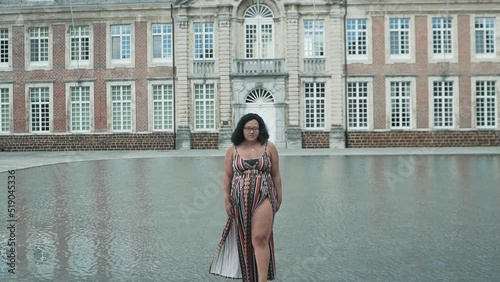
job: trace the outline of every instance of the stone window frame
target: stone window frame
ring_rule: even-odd
[[[197,61],[210,60],[214,60],[216,56],[215,57],[216,51],[216,25],[214,21],[194,21],[192,25],[193,27],[193,31],[192,29],[193,35],[193,60]],[[201,33],[203,41],[202,42],[202,54],[201,52],[202,57],[196,57],[197,55],[197,49],[196,38],[199,33],[195,32],[196,26],[200,23],[202,27],[202,31]],[[206,47],[206,43],[205,39],[207,34],[212,36],[211,37],[212,50],[211,57],[206,55],[208,54],[206,53],[205,52]],[[212,25],[212,30],[211,32],[207,32],[205,31],[207,23]]]
[[[470,105],[471,113],[471,118],[472,122],[471,127],[472,128],[480,130],[500,130],[500,76],[496,76],[492,75],[493,76],[475,76],[471,77],[471,107]],[[477,126],[477,98],[476,83],[479,81],[494,81],[495,83],[496,93],[495,97],[496,101],[496,111],[495,126]]]
[[[106,85],[107,111],[107,127],[109,132],[116,133],[129,133],[136,132],[136,82],[132,80],[118,80],[116,81],[107,81]],[[113,130],[113,120],[112,97],[112,86],[131,86],[131,130]]]
[[[386,64],[393,64],[400,63],[409,64],[413,64],[416,62],[415,49],[416,44],[415,27],[415,15],[402,15],[392,16],[386,16],[385,20],[387,27],[385,30],[385,39],[386,45],[385,43]],[[391,54],[390,25],[390,19],[409,19],[409,54],[397,55]]]
[[[302,42],[304,41],[302,55],[303,53],[303,58],[311,59],[316,58],[326,58],[326,28],[325,19],[311,19],[307,18],[302,21],[302,27],[301,25],[303,39]],[[315,40],[315,36],[317,32],[322,32],[321,38],[321,42],[320,40],[323,55],[316,55],[315,45],[316,41]],[[305,34],[310,31],[312,34],[312,40],[310,43],[311,46],[308,49],[305,39],[309,37]],[[306,22],[312,22],[312,29],[306,29]],[[321,22],[323,24],[322,28],[317,28],[317,22]],[[307,55],[307,49],[311,51],[312,55]]]
[[[326,80],[319,80],[311,81],[307,80],[302,82],[302,86],[303,98],[303,125],[305,130],[308,131],[326,130],[328,121],[327,120],[328,115],[327,114],[328,112],[327,107],[328,103],[327,94],[328,88],[328,84]],[[323,115],[323,120],[324,126],[320,127],[318,126],[308,127],[306,114],[306,110],[307,102],[309,100],[305,97],[306,91],[306,84],[310,84],[310,83],[314,84],[318,83],[322,83],[324,86],[324,93],[323,104],[324,108]],[[309,99],[310,100],[321,100],[318,98],[314,97],[313,99]],[[316,107],[315,110],[317,110]]]
[[[436,76],[432,76],[428,78],[429,116],[429,129],[434,130],[453,130],[459,128],[460,120],[460,116],[459,93],[459,77],[455,76],[446,77]],[[436,81],[449,81],[453,82],[453,94],[452,98],[453,98],[452,104],[453,108],[453,126],[435,126],[434,123],[435,110],[434,107],[434,98],[435,100],[433,89],[433,83]]]
[[[66,25],[65,40],[66,38],[65,50],[66,54],[65,57],[66,69],[94,69],[94,32],[93,25],[89,23],[75,23],[74,27],[80,27],[85,26],[89,27],[89,60],[71,60],[71,41],[72,37],[70,33],[73,25],[71,24]]]
[[[458,17],[455,15],[443,15],[427,16],[428,26],[428,57],[429,63],[458,63],[458,55],[459,51],[458,40]],[[434,50],[433,29],[433,19],[443,19],[446,18],[451,18],[451,53],[445,54],[434,54]]]
[[[32,134],[51,134],[54,132],[53,115],[53,106],[54,102],[53,93],[53,83],[41,82],[35,82],[31,83],[25,83],[25,94],[26,116],[26,123],[28,127],[28,132]],[[49,131],[32,131],[32,114],[31,110],[30,91],[33,88],[49,88]]]
[[[416,98],[417,94],[416,89],[416,76],[396,76],[394,77],[386,77],[386,124],[386,128],[392,130],[415,130],[417,125],[417,103]],[[407,127],[392,127],[392,107],[391,84],[393,82],[410,82],[410,95],[409,99],[410,105],[410,125]]]
[[[67,132],[76,133],[89,133],[95,131],[94,126],[94,82],[66,82],[66,110]],[[71,88],[73,87],[89,87],[89,96],[90,94],[89,109],[90,123],[89,130],[72,130],[72,111]]]
[[[174,106],[175,108],[174,101],[174,96],[173,81],[171,80],[154,80],[148,82],[148,123],[149,131],[152,132],[174,132],[175,123],[174,125],[175,120],[174,113],[175,115]],[[154,126],[154,109],[153,90],[153,86],[156,85],[162,85],[171,86],[172,88],[172,128],[168,129],[155,129]],[[167,100],[162,100],[165,101]]]
[[[4,103],[0,100],[0,135],[5,134],[9,134],[13,132],[13,83],[1,83],[0,85],[0,89],[7,89],[9,97],[8,98],[8,105],[9,109],[8,113],[9,125],[9,131],[3,131],[2,128],[2,122],[3,124],[2,117],[2,105],[6,104]]]
[[[193,131],[199,133],[205,132],[212,133],[217,131],[218,119],[218,94],[217,96],[218,88],[217,81],[213,80],[193,80],[191,85],[192,97],[192,106],[193,104],[192,115],[193,119],[192,120]],[[196,106],[195,89],[196,85],[213,85],[214,87],[214,115],[213,128],[208,128],[205,126],[202,128],[197,128],[196,113]]]
[[[373,61],[372,56],[372,20],[365,16],[360,14],[359,16],[353,15],[347,18],[345,23],[346,25],[348,21],[353,20],[357,21],[364,20],[366,21],[366,31],[365,29],[366,35],[366,54],[347,54],[347,63],[350,64],[356,63],[365,64],[372,64]],[[348,42],[345,42],[345,48],[348,49]],[[346,36],[346,40],[348,40],[348,36]],[[346,30],[347,32],[347,26]],[[358,31],[358,29],[355,30]]]
[[[106,24],[106,46],[109,46],[106,49],[106,66],[108,69],[121,68],[135,68],[135,23],[130,21],[114,21]],[[124,25],[129,25],[131,30],[130,39],[130,59],[112,59],[112,37],[111,30],[112,26],[121,26]]]
[[[0,62],[0,71],[12,71],[12,63],[13,59],[12,52],[13,47],[12,40],[12,30],[11,26],[6,26],[0,25],[0,29],[5,30],[7,30],[7,38],[3,39],[0,39],[0,41],[6,42],[7,50],[7,56],[8,62]]]
[[[43,24],[27,24],[25,27],[25,67],[26,71],[43,70],[51,70],[53,67],[53,29],[51,25]],[[31,62],[31,53],[30,49],[31,45],[31,38],[29,32],[31,28],[48,28],[48,61],[44,62]]]
[[[147,49],[148,55],[148,67],[167,66],[173,66],[173,47],[174,41],[173,37],[174,31],[174,27],[172,22],[168,22],[152,22],[148,23],[148,37],[147,35],[148,45]],[[170,52],[171,56],[170,57],[162,58],[153,58],[154,46],[153,25],[157,24],[166,25],[170,25],[171,29],[171,34],[170,32],[171,40]],[[162,33],[162,37],[166,34]]]
[[[500,17],[492,14],[471,14],[470,17],[470,30],[471,62],[474,63],[486,62],[490,63],[495,62],[497,63],[500,62],[500,24],[499,19]],[[495,35],[495,52],[492,54],[477,54],[475,46],[476,46],[476,35],[475,22],[476,18],[495,18],[495,31],[494,29]]]
[[[368,110],[367,117],[367,127],[349,127],[349,117],[347,117],[348,120],[346,121],[347,127],[349,131],[373,131],[374,127],[374,118],[373,113],[374,115],[373,104],[373,77],[363,77],[361,76],[359,77],[352,76],[347,78],[347,83],[367,83],[367,112]],[[347,104],[347,111],[349,111],[349,103]],[[349,102],[349,98],[347,96],[346,98]]]
[[[265,4],[253,4],[246,8],[243,14],[243,57],[246,59],[272,59],[276,58],[276,35],[275,14],[273,10],[269,5]],[[271,48],[268,55],[262,56],[262,49],[263,44],[262,39],[262,35],[261,31],[263,26],[269,25],[271,29],[271,41],[269,45]],[[256,25],[255,33],[257,50],[255,50],[253,46],[252,48],[254,55],[253,57],[247,57],[247,50],[251,50],[247,46],[247,34],[248,30],[247,27],[252,25]],[[255,17],[250,18],[246,15],[252,11],[260,14]],[[266,15],[270,15],[270,17],[260,17],[262,11]],[[258,5],[262,6],[265,8],[260,8],[260,12],[256,10]]]

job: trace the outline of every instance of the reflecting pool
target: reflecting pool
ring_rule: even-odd
[[[500,272],[500,156],[435,156],[281,156],[284,199],[282,207],[276,216],[274,229],[278,281],[498,281]],[[16,170],[16,232],[17,252],[16,275],[9,274],[5,256],[8,252],[7,207],[7,173],[0,173],[0,220],[5,225],[0,233],[1,252],[0,281],[232,281],[209,275],[208,269],[226,219],[222,199],[223,157],[170,157],[78,162]]]

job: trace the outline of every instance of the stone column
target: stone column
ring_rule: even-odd
[[[286,100],[288,104],[288,123],[286,143],[287,148],[302,148],[302,141],[300,125],[300,82],[299,73],[300,69],[299,54],[299,16],[295,5],[290,5],[286,14],[286,53],[287,71],[289,76],[288,85],[288,91]]]
[[[345,148],[345,116],[344,101],[345,97],[344,76],[344,33],[343,10],[336,10],[331,11],[329,16],[326,20],[325,24],[327,33],[325,37],[325,42],[327,50],[327,71],[331,74],[331,78],[329,80],[327,92],[330,99],[330,106],[329,104],[331,129],[330,134],[330,148]]]
[[[231,53],[232,44],[231,35],[231,7],[229,6],[221,9],[221,15],[219,16],[218,53],[218,63],[220,79],[219,90],[217,94],[219,98],[220,122],[218,141],[218,149],[226,149],[231,143],[230,139],[232,132],[232,96],[231,83],[230,79],[232,58]]]
[[[191,149],[191,134],[189,126],[189,112],[190,98],[189,100],[190,87],[188,78],[189,70],[189,36],[190,32],[189,28],[188,19],[185,9],[181,9],[176,17],[175,30],[175,47],[176,81],[176,87],[175,92],[176,102],[176,144],[176,149]]]

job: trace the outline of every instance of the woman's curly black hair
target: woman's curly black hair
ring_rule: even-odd
[[[244,127],[247,122],[252,120],[256,120],[259,125],[259,134],[256,140],[263,144],[268,141],[269,137],[269,133],[268,133],[266,125],[264,121],[258,114],[254,113],[248,113],[241,117],[233,133],[231,138],[231,142],[235,145],[239,145],[245,140],[243,132]]]

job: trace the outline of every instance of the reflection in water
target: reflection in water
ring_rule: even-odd
[[[278,281],[399,281],[470,280],[492,281],[500,276],[500,264],[497,245],[500,238],[500,165],[499,156],[359,156],[301,157],[281,156],[284,199],[282,208],[275,218],[275,229]],[[19,170],[18,190],[18,274],[15,279],[7,273],[4,265],[0,265],[0,280],[5,281],[33,281],[44,280],[69,281],[221,281],[206,273],[225,220],[222,198],[222,180],[223,158],[161,158],[82,162]],[[6,236],[3,231],[0,235],[0,252],[3,260],[6,252]],[[6,223],[6,213],[0,213],[0,220]],[[0,202],[6,202],[6,193],[1,193]],[[2,173],[0,179],[6,179],[6,174]]]

